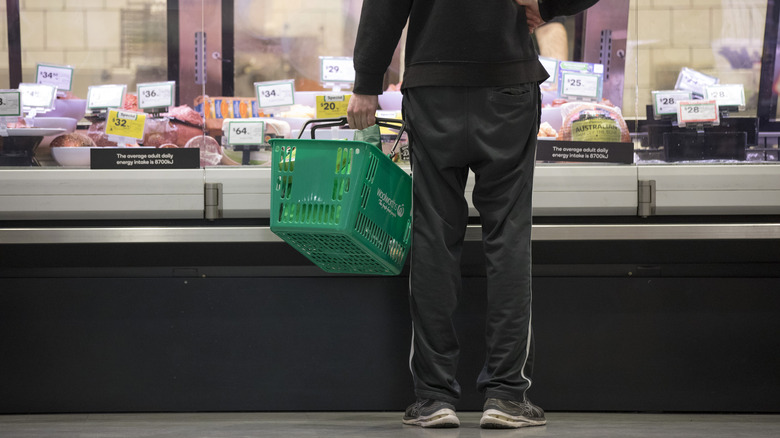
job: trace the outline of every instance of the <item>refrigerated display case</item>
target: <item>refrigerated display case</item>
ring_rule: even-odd
[[[539,162],[534,178],[534,259],[539,355],[538,400],[546,409],[778,412],[777,339],[780,280],[780,170],[776,124],[775,57],[779,8],[774,1],[707,0],[664,2],[601,0],[598,8],[568,20],[572,61],[605,65],[605,94],[620,110],[631,133],[633,164]],[[269,231],[271,185],[269,165],[210,165],[187,169],[113,170],[61,165],[41,146],[35,155],[41,166],[1,166],[0,175],[0,368],[9,396],[0,401],[0,412],[49,412],[211,410],[400,409],[409,401],[405,375],[407,271],[396,278],[355,277],[324,274]],[[0,88],[16,89],[21,82],[34,82],[38,63],[74,67],[73,95],[86,100],[89,86],[126,84],[131,94],[139,83],[175,81],[175,102],[203,112],[202,134],[219,138],[223,118],[243,118],[240,104],[256,99],[254,83],[290,79],[304,108],[292,108],[284,119],[292,129],[313,110],[313,97],[334,91],[319,78],[319,56],[349,57],[355,36],[361,0],[329,0],[312,5],[268,0],[188,0],[58,1],[11,0],[0,6],[0,18],[8,21],[8,38],[0,40],[0,55],[8,55],[7,71],[0,65]],[[746,106],[726,114],[739,132],[745,131],[744,159],[728,160],[702,154],[673,162],[666,159],[663,135],[683,131],[670,118],[652,118],[653,91],[673,89],[684,66],[745,88]],[[481,294],[484,278],[479,217],[470,200],[473,178],[467,187],[470,217],[462,266],[465,279],[460,323],[464,332],[464,374],[481,367]],[[400,45],[385,81],[389,91],[403,76],[403,49]],[[479,394],[464,388],[464,409],[481,407]],[[386,109],[398,110],[400,92],[386,91]],[[371,399],[363,390],[373,383],[385,395]],[[218,100],[230,114],[209,117]],[[608,394],[586,382],[611,382]],[[94,123],[81,118],[75,130],[87,130]],[[722,340],[733,351],[724,358]],[[304,361],[322,364],[312,371]]]

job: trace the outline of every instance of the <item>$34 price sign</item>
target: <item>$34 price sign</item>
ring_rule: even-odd
[[[351,95],[320,95],[316,97],[316,118],[332,118],[345,117],[347,114],[347,108]]]
[[[146,114],[137,112],[111,109],[108,114],[105,133],[109,135],[136,139],[140,140],[143,139],[146,118]]]

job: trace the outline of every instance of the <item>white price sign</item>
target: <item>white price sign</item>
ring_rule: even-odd
[[[705,98],[707,99],[716,100],[719,106],[728,106],[745,107],[745,99],[744,86],[741,84],[717,84],[715,85],[709,85],[705,87]]]
[[[600,94],[600,76],[595,74],[563,73],[561,80],[562,86],[561,91],[561,95],[591,98],[597,99]]]
[[[548,73],[550,77],[544,82],[548,83],[553,83],[557,82],[557,77],[559,61],[557,59],[539,56],[539,60],[545,69]]]
[[[259,145],[265,143],[265,122],[261,120],[256,120],[247,119],[243,120],[232,120],[225,123],[223,130],[227,138],[227,143],[231,145]]]
[[[279,82],[259,82],[254,84],[259,108],[265,108],[291,106],[294,104],[294,80]]]
[[[101,85],[99,86],[90,86],[88,90],[87,103],[87,108],[91,110],[113,108],[117,108],[122,106],[126,89],[126,85]]]
[[[53,85],[59,90],[70,91],[72,87],[73,68],[69,66],[61,66],[42,64],[38,64],[36,76],[37,78],[36,83],[41,84]]]
[[[21,116],[21,94],[19,91],[11,90],[2,90],[0,93],[0,117],[17,117]]]
[[[321,71],[321,83],[353,83],[355,80],[355,73],[353,61],[352,57],[320,57]]]
[[[719,125],[719,119],[718,106],[716,100],[689,100],[679,102],[678,113],[678,123],[682,128],[688,124],[706,124]]]
[[[47,110],[53,108],[56,95],[57,87],[52,85],[44,84],[36,84],[22,83],[18,85],[22,96],[23,107],[38,110]]]
[[[138,84],[137,88],[138,104],[139,109],[160,108],[166,108],[174,105],[175,85],[174,81]]]
[[[677,115],[677,108],[679,101],[692,100],[692,95],[690,91],[670,90],[665,91],[654,91],[653,96],[654,112],[656,116],[671,115]]]

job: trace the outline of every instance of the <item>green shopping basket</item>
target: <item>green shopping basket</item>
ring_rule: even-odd
[[[402,269],[410,244],[412,185],[411,177],[374,145],[360,141],[271,138],[272,158],[270,227],[273,232],[325,271],[335,273],[385,275],[398,275]],[[309,120],[301,129],[301,135],[312,122],[311,138],[317,128],[346,125],[346,118]],[[378,125],[399,129],[396,147],[404,129],[403,121],[390,119],[378,119]]]

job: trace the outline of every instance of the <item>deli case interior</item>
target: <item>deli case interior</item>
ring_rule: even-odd
[[[0,20],[9,23],[0,50],[10,61],[0,68],[0,175],[0,358],[0,413],[357,410],[400,410],[413,396],[407,366],[411,326],[407,311],[408,267],[398,276],[326,274],[274,234],[269,227],[274,186],[269,139],[297,137],[308,119],[339,116],[350,96],[350,79],[327,74],[350,63],[361,0],[331,0],[314,5],[266,0],[139,0],[84,2],[10,0],[0,7]],[[534,183],[534,314],[537,358],[533,399],[548,410],[711,412],[780,412],[780,355],[780,166],[778,162],[778,46],[780,3],[772,0],[651,2],[602,0],[590,11],[561,21],[570,41],[568,59],[544,59],[552,78],[542,86],[544,98]],[[462,263],[463,289],[457,321],[462,347],[460,382],[472,382],[483,364],[485,271],[479,217],[471,202],[472,177],[466,195],[471,211]],[[404,47],[401,43],[387,72],[381,104],[384,117],[400,118]],[[478,410],[483,401],[472,385],[465,384],[460,410]],[[354,138],[354,130],[335,128],[320,131],[321,138]],[[392,160],[411,171],[404,143]]]

